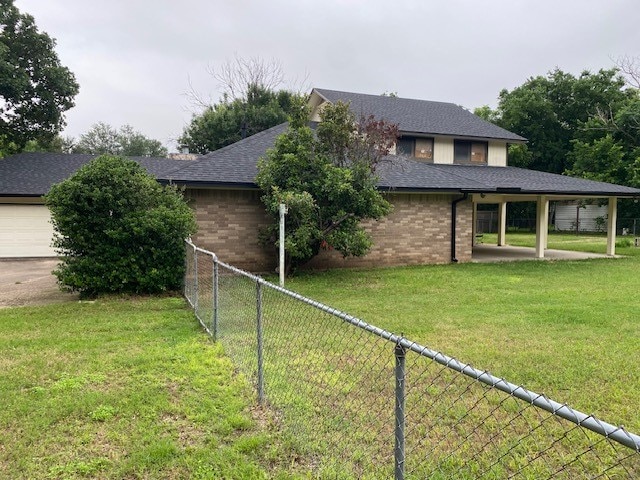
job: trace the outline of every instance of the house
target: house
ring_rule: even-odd
[[[309,263],[311,267],[370,266],[463,262],[472,260],[475,218],[478,203],[493,203],[499,206],[499,245],[505,245],[506,203],[526,201],[537,203],[537,226],[536,257],[543,257],[547,241],[549,202],[557,200],[600,199],[608,201],[608,254],[615,252],[616,201],[618,197],[640,197],[640,190],[622,186],[507,166],[507,146],[511,143],[523,143],[525,139],[483,120],[456,104],[317,89],[310,94],[311,121],[318,121],[321,110],[327,103],[348,102],[355,116],[371,115],[399,125],[401,136],[397,144],[394,160],[379,168],[379,187],[394,206],[393,212],[383,220],[364,223],[375,241],[372,250],[366,257],[344,259],[334,251],[323,252]],[[258,245],[257,231],[271,221],[260,202],[260,193],[254,182],[258,160],[288,126],[282,124],[201,157],[194,161],[177,161],[157,159],[139,160],[160,181],[183,185],[187,196],[196,212],[199,228],[195,242],[215,252],[225,261],[253,271],[273,270],[276,263],[275,250]],[[74,166],[82,161],[74,156],[55,155],[56,168],[43,168],[38,157],[52,154],[21,154],[0,161],[0,209],[0,226],[17,230],[9,235],[27,237],[26,224],[3,219],[20,205],[39,205],[41,217],[32,221],[41,225],[46,222],[41,197],[53,183],[72,173]],[[34,250],[2,246],[8,239],[0,236],[0,256],[36,254]]]

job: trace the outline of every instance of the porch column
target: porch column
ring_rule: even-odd
[[[615,256],[616,229],[617,223],[617,197],[610,197],[608,204],[608,214],[607,237],[607,255],[611,256]]]
[[[548,225],[549,202],[546,196],[539,196],[537,201],[536,224],[536,247],[535,258],[544,258],[544,251],[547,243]]]
[[[498,229],[497,246],[504,246],[506,243],[506,201],[501,201],[498,206]]]
[[[472,217],[472,246],[476,246],[477,221],[477,203],[473,202]]]

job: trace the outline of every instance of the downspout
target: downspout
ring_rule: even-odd
[[[451,259],[452,263],[456,263],[459,261],[456,257],[456,228],[457,204],[462,201],[468,199],[468,193],[464,193],[462,197],[459,198],[452,201],[451,231]]]

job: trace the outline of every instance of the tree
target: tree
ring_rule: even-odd
[[[57,135],[49,141],[29,140],[22,149],[23,152],[44,152],[67,153],[72,153],[75,143],[73,137],[64,137]]]
[[[136,162],[119,157],[103,155],[84,166],[71,177],[53,186],[46,196],[46,203],[51,211],[55,234],[54,245],[63,259],[54,273],[63,288],[86,295],[121,292],[130,293],[151,293],[180,288],[184,271],[185,238],[196,230],[196,225],[193,212],[184,201],[180,192],[174,187],[161,185]]]
[[[268,62],[256,57],[245,59],[236,55],[233,60],[228,60],[216,70],[209,68],[209,73],[217,80],[223,92],[222,99],[217,103],[206,101],[192,88],[188,94],[192,104],[201,111],[196,113],[178,141],[181,148],[188,148],[191,152],[208,153],[287,121],[293,104],[300,95],[284,89],[278,89],[285,82],[281,64],[274,60]]]
[[[79,89],[74,76],[67,67],[62,66],[55,51],[55,41],[44,32],[39,32],[32,15],[22,14],[13,4],[13,0],[0,0],[0,153],[14,153],[22,150],[29,140],[34,140],[45,144],[51,141],[61,130],[65,124],[63,114],[74,105],[74,99]]]
[[[297,95],[286,90],[274,91],[258,85],[248,85],[246,97],[237,98],[232,100],[226,95],[219,103],[205,107],[201,113],[194,115],[190,123],[184,130],[182,135],[178,140],[180,147],[187,148],[191,151],[204,154],[234,143],[244,138],[285,122],[291,112],[293,102]]]
[[[149,139],[141,133],[135,130],[129,125],[124,125],[118,130],[103,122],[99,122],[91,127],[89,131],[81,135],[78,141],[72,148],[72,153],[103,154],[108,154],[128,156],[142,156],[167,157],[167,149],[157,140]]]
[[[480,109],[484,116],[504,128],[526,137],[529,141],[526,147],[521,146],[511,150],[509,154],[515,154],[515,163],[510,160],[510,164],[560,174],[571,168],[571,158],[567,156],[572,149],[572,141],[586,132],[585,126],[589,119],[603,111],[616,110],[633,95],[624,88],[625,81],[615,68],[608,70],[601,69],[596,74],[585,71],[577,77],[557,69],[544,76],[533,77],[520,86],[511,91],[505,90],[500,91],[498,109],[493,113],[486,106]]]
[[[300,100],[294,107],[288,131],[277,138],[275,145],[259,163],[256,181],[263,193],[262,200],[275,223],[261,232],[261,241],[267,245],[276,245],[279,203],[287,203],[288,209],[285,243],[287,273],[308,261],[324,249],[335,249],[345,257],[366,255],[372,244],[371,238],[359,224],[363,219],[380,219],[390,212],[391,206],[376,188],[376,168],[388,153],[398,136],[397,126],[370,117],[357,120],[347,105],[340,102],[323,108],[322,121],[317,125],[316,136],[307,123],[308,111]]]
[[[511,165],[570,175],[631,186],[640,187],[640,94],[635,86],[639,77],[636,60],[626,57],[618,62],[619,67],[607,70],[601,69],[596,73],[584,72],[577,77],[556,69],[544,77],[540,76],[533,78],[511,91],[504,90],[500,93],[498,109],[494,111],[485,106],[477,110],[482,116],[507,129],[527,137],[530,142],[526,145],[514,145],[509,147],[509,161]],[[636,216],[640,214],[640,208],[631,201],[621,200],[618,216]],[[620,70],[627,76],[620,76]]]

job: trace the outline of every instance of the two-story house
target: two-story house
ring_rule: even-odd
[[[618,197],[639,197],[640,190],[622,186],[507,166],[507,144],[526,142],[524,138],[487,122],[456,104],[317,89],[308,96],[312,123],[320,120],[319,113],[325,104],[340,101],[346,102],[357,117],[370,115],[398,125],[401,135],[396,146],[394,159],[378,168],[379,186],[394,207],[393,212],[380,221],[368,221],[365,226],[373,236],[374,245],[367,257],[343,259],[337,252],[326,251],[310,262],[310,267],[369,266],[459,262],[472,261],[476,205],[480,203],[499,204],[499,246],[505,243],[506,207],[508,202],[528,201],[537,203],[537,237],[535,257],[543,257],[547,242],[549,201],[591,198],[608,199],[608,253],[613,255],[615,247],[616,201]],[[275,250],[258,244],[258,230],[272,220],[265,213],[255,181],[258,161],[287,128],[286,122],[194,160],[138,159],[159,181],[182,185],[196,212],[199,230],[195,237],[196,243],[215,252],[225,261],[253,271],[270,271],[276,266]],[[0,161],[0,233],[0,257],[54,255],[49,245],[51,228],[42,198],[52,184],[68,176],[93,157],[61,154],[19,154]]]

